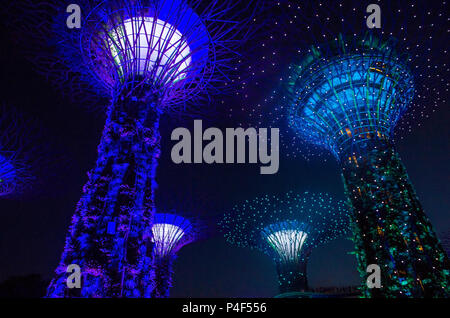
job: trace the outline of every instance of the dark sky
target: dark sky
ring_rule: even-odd
[[[0,72],[0,90],[1,102],[37,119],[46,131],[43,140],[57,146],[53,153],[63,154],[67,164],[60,166],[50,150],[47,161],[55,166],[55,173],[63,179],[62,186],[44,182],[47,194],[39,197],[0,201],[0,282],[14,275],[40,274],[48,280],[59,261],[66,233],[83,185],[87,181],[86,172],[93,167],[96,159],[96,151],[104,121],[102,111],[89,111],[89,105],[79,105],[65,97],[42,77],[34,72],[33,67],[13,44],[11,34],[3,27],[1,34],[0,60],[2,64]],[[302,159],[287,159],[282,155],[279,173],[273,176],[260,176],[258,165],[206,166],[175,166],[169,158],[171,143],[169,139],[172,126],[163,127],[163,153],[158,170],[159,191],[172,191],[180,193],[187,188],[199,194],[206,210],[202,215],[212,223],[225,210],[244,199],[268,193],[278,193],[290,190],[328,192],[343,200],[343,189],[337,164],[331,159],[324,163],[320,158],[313,158],[308,162]],[[259,252],[236,248],[227,244],[219,233],[211,238],[183,247],[175,264],[174,286],[172,292],[173,297],[244,297],[273,296],[278,293],[275,268],[269,258]],[[440,107],[417,129],[398,142],[397,146],[421,201],[437,232],[448,230],[450,226],[449,207],[449,114],[448,107]],[[356,285],[359,281],[354,255],[346,254],[352,250],[352,243],[344,238],[313,251],[308,267],[309,280],[312,287]],[[237,97],[227,99],[225,106],[241,102]],[[230,124],[219,119],[210,124],[221,126]]]

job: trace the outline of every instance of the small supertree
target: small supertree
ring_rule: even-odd
[[[173,263],[176,258],[176,253],[184,246],[195,241],[199,230],[196,225],[186,218],[175,214],[165,213],[155,213],[154,223],[152,229],[152,240],[154,243],[153,253],[154,263],[154,288],[152,294],[152,298],[165,298],[169,297],[170,288],[172,287],[173,269]]]
[[[42,160],[39,144],[34,143],[36,132],[31,132],[30,128],[34,126],[22,116],[11,108],[4,106],[0,106],[0,198],[15,198],[29,193],[37,182],[37,171]]]
[[[28,2],[28,15],[21,15],[20,19],[27,17],[29,23],[21,29],[26,35],[35,34],[37,47],[42,48],[42,42],[51,47],[37,51],[35,47],[31,47],[39,64],[47,67],[50,77],[81,88],[89,87],[89,91],[110,99],[105,126],[98,150],[98,159],[95,167],[88,175],[89,179],[83,190],[83,195],[76,208],[61,260],[48,290],[48,297],[148,297],[152,294],[151,271],[152,248],[146,242],[153,225],[155,177],[160,150],[159,122],[162,114],[184,114],[192,105],[195,113],[201,113],[200,102],[211,93],[222,92],[235,72],[237,51],[250,34],[246,28],[253,19],[253,1],[149,0],[108,0],[104,1],[84,0],[79,2],[83,12],[82,29],[68,29],[66,8],[70,1],[50,1],[36,5]],[[69,289],[66,284],[67,268],[71,264],[79,265],[83,271],[82,289]],[[42,21],[41,16],[53,21]],[[33,9],[40,13],[37,18]]]
[[[167,181],[178,177],[177,173],[169,172],[165,171],[165,178],[161,183],[155,196],[156,208],[157,213],[155,215],[151,240],[155,244],[153,250],[153,265],[154,270],[152,276],[153,287],[152,298],[165,298],[169,297],[173,279],[173,264],[177,257],[178,251],[185,245],[207,239],[215,233],[216,228],[214,218],[210,216],[213,211],[217,211],[217,207],[214,203],[214,196],[205,193],[203,188],[198,186],[200,179],[198,175],[194,175],[187,171],[183,181],[175,183]]]
[[[306,268],[308,259],[313,249],[318,246],[345,235],[348,231],[349,225],[348,211],[343,201],[335,200],[327,193],[296,193],[292,191],[280,196],[272,196],[268,195],[251,200],[247,200],[243,203],[235,206],[231,212],[227,213],[221,221],[220,225],[228,242],[237,246],[257,249],[272,257],[276,264],[279,280],[280,292],[288,296],[308,291],[308,286]]]

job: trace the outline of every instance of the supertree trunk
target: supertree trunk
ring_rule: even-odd
[[[306,268],[307,261],[299,261],[301,262],[277,263],[277,268],[279,283],[280,294],[299,292],[305,292],[308,290],[308,286]]]
[[[153,291],[151,297],[154,298],[168,298],[170,294],[170,288],[172,287],[173,267],[173,257],[167,256],[162,258],[154,257],[154,277],[155,283]]]
[[[346,191],[353,209],[353,240],[355,244],[359,270],[362,277],[367,277],[366,269],[369,264],[378,264],[381,269],[381,288],[369,289],[365,283],[362,288],[365,296],[370,297],[449,297],[449,272],[447,258],[418,199],[414,189],[408,177],[406,170],[393,146],[389,142],[375,139],[364,143],[341,157],[342,174]]]
[[[108,116],[98,151],[98,159],[95,167],[88,175],[89,179],[83,190],[83,195],[77,206],[66,242],[61,262],[56,271],[56,278],[52,281],[48,291],[48,297],[150,297],[152,286],[151,272],[152,244],[150,239],[154,210],[154,191],[157,186],[155,179],[157,163],[160,153],[159,119],[160,114],[155,106],[155,101],[141,94],[123,92],[114,101],[108,112]],[[66,283],[66,269],[69,264],[80,265],[82,277],[82,289],[68,289]]]

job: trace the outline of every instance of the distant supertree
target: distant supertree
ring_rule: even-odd
[[[307,262],[313,248],[331,241],[347,234],[349,226],[349,218],[347,208],[342,201],[334,200],[329,194],[313,193],[308,192],[302,193],[289,192],[284,195],[278,196],[265,196],[246,201],[240,205],[236,205],[231,212],[227,213],[221,221],[220,225],[228,242],[241,247],[248,247],[260,250],[272,257],[276,264],[279,280],[280,292],[288,296],[308,291],[306,268]]]
[[[90,173],[74,215],[60,264],[48,290],[48,297],[149,297],[152,292],[151,271],[152,245],[146,242],[152,230],[154,207],[155,176],[160,150],[159,122],[161,114],[182,114],[188,111],[188,106],[194,106],[192,113],[201,113],[200,102],[207,94],[221,92],[234,81],[231,77],[236,69],[237,51],[250,34],[247,28],[253,21],[253,1],[149,0],[108,0],[104,1],[85,0],[79,1],[83,14],[81,29],[68,29],[66,8],[70,1],[50,1],[38,4],[27,2],[26,13],[16,19],[26,19],[28,23],[16,24],[26,37],[36,37],[36,47],[30,50],[36,54],[36,61],[47,67],[51,78],[82,88],[78,91],[82,95],[85,87],[91,92],[110,98],[106,122],[99,147],[97,165]],[[66,283],[66,270],[69,264],[78,264],[83,272],[82,289],[68,289]],[[44,44],[50,45],[48,49],[38,50]]]
[[[375,296],[448,296],[450,274],[445,265],[446,256],[422,208],[404,167],[393,145],[393,130],[414,96],[414,78],[407,65],[408,56],[396,50],[394,39],[382,40],[369,35],[356,39],[348,40],[340,35],[336,41],[312,48],[292,74],[292,106],[290,110],[290,125],[304,138],[331,151],[340,163],[345,188],[354,210],[354,240],[361,272],[370,264],[380,264],[382,268],[384,289],[375,289],[366,293]]]
[[[152,294],[152,298],[165,298],[169,297],[169,291],[172,286],[173,270],[173,262],[176,257],[176,253],[184,246],[196,240],[197,234],[199,230],[195,223],[191,223],[188,219],[175,214],[161,213],[155,214],[154,223],[152,229],[152,239],[155,245],[153,249],[154,267],[154,279],[155,285]]]
[[[40,145],[36,143],[36,131],[31,131],[37,127],[33,126],[31,121],[26,120],[23,116],[11,108],[6,106],[0,106],[0,198],[16,198],[29,193],[37,183],[38,179],[37,173],[42,160],[42,154],[40,150]]]

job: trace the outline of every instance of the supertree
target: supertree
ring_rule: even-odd
[[[339,35],[334,42],[312,47],[310,54],[306,54],[301,62],[293,67],[291,101],[289,113],[290,126],[305,139],[332,152],[340,163],[345,190],[353,207],[354,240],[361,273],[370,264],[382,264],[383,288],[367,290],[367,295],[392,297],[397,296],[446,296],[449,291],[449,272],[445,265],[446,256],[419,201],[405,169],[393,144],[393,130],[414,97],[414,76],[406,62],[412,58],[398,49],[393,38],[382,40],[370,34],[366,36],[354,37],[350,40]]]
[[[79,2],[83,15],[81,29],[69,29],[66,24],[67,18],[66,8],[70,1],[25,2],[17,5],[15,9],[26,14],[17,14],[17,20],[25,19],[25,23],[15,23],[19,33],[32,40],[27,44],[31,60],[59,86],[67,84],[69,92],[110,98],[106,122],[98,150],[98,158],[95,168],[90,172],[71,224],[61,261],[48,290],[48,297],[150,297],[152,292],[152,230],[154,207],[155,176],[160,150],[159,122],[161,115],[200,114],[204,111],[200,106],[211,94],[224,92],[233,82],[238,83],[240,78],[234,80],[239,58],[238,50],[252,32],[247,28],[254,23],[255,7],[253,1],[149,0],[108,0],[104,1],[84,0]],[[83,272],[81,289],[68,289],[66,283],[66,270],[69,264],[78,264]]]
[[[273,83],[266,84],[260,77],[256,91],[271,91],[252,109],[247,106],[243,110],[259,125],[281,127],[282,153],[290,157],[301,156],[309,161],[318,153],[325,161],[330,153],[337,159],[348,198],[353,207],[353,236],[364,295],[368,297],[415,297],[448,295],[449,267],[444,265],[446,257],[421,206],[404,167],[393,145],[394,139],[403,139],[406,132],[418,132],[419,120],[427,118],[446,104],[449,88],[448,75],[447,20],[447,1],[376,1],[381,9],[381,28],[371,28],[368,7],[373,1],[322,1],[280,1],[275,22],[278,26],[263,43],[260,57],[255,59],[260,66],[253,70],[265,77],[276,78],[279,83],[275,89]],[[371,264],[379,264],[382,275],[382,289],[369,289],[366,283],[367,267]]]
[[[152,229],[153,238],[152,239],[155,245],[153,249],[154,271],[153,275],[154,287],[152,294],[152,298],[166,298],[170,296],[170,290],[172,286],[174,273],[173,268],[174,261],[176,260],[178,251],[185,245],[204,240],[210,237],[214,234],[216,229],[214,219],[211,215],[212,212],[217,210],[214,200],[214,196],[208,194],[199,186],[200,180],[199,175],[194,175],[188,172],[184,180],[179,183],[168,182],[168,180],[173,180],[178,175],[172,176],[172,170],[169,174],[165,169],[164,178],[155,194],[156,212]]]
[[[173,263],[176,258],[176,253],[184,246],[196,240],[199,229],[188,219],[176,214],[166,213],[156,213],[154,219],[152,230],[154,246],[153,250],[154,266],[154,279],[155,285],[152,294],[152,298],[165,298],[169,297],[170,288],[172,287],[173,269]]]
[[[308,286],[306,269],[308,259],[313,249],[318,246],[329,242],[347,234],[349,226],[349,218],[347,208],[342,201],[336,200],[326,193],[297,193],[292,191],[276,197],[267,195],[243,202],[235,207],[223,217],[219,224],[228,242],[239,247],[247,247],[261,251],[272,257],[277,267],[281,296],[291,297],[308,291]]]

